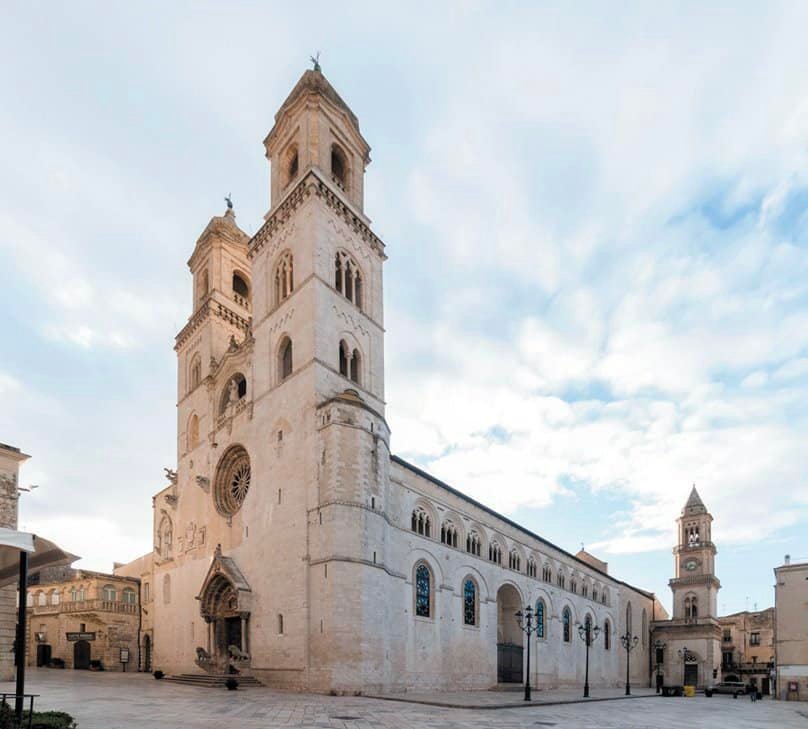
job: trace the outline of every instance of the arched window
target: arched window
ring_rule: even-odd
[[[458,543],[458,533],[456,528],[451,521],[447,520],[441,525],[441,543],[456,548]]]
[[[587,583],[583,583],[581,589],[581,593],[584,598],[588,598],[588,592],[589,588]]]
[[[50,604],[53,606],[58,606],[60,603],[60,593],[55,589],[50,592]]]
[[[604,605],[608,604],[608,593],[606,589],[604,587],[601,600]]]
[[[198,417],[195,413],[190,416],[187,434],[187,449],[190,450],[196,447],[199,443],[199,421]]]
[[[417,566],[415,573],[415,606],[416,616],[431,618],[431,574],[429,568],[422,563]]]
[[[565,575],[563,573],[559,572],[557,576],[557,584],[561,589],[565,589],[566,581]]]
[[[502,564],[502,551],[500,547],[496,542],[492,542],[489,546],[489,561],[493,562],[497,564]]]
[[[197,299],[201,302],[207,295],[209,291],[209,276],[207,268],[200,273],[198,281],[198,292]]]
[[[546,621],[545,614],[546,610],[544,601],[539,599],[536,604],[536,610],[535,614],[536,622],[536,634],[538,639],[544,639],[546,636]]]
[[[685,598],[685,618],[688,620],[695,620],[698,614],[697,607],[697,599],[695,595],[690,595]]]
[[[243,374],[236,372],[228,381],[221,394],[219,411],[220,415],[225,413],[229,405],[234,404],[245,397],[247,393],[247,381]]]
[[[123,589],[122,594],[122,603],[134,605],[137,601],[136,591],[132,588],[127,587]]]
[[[479,557],[481,554],[481,540],[476,531],[472,530],[467,536],[466,545],[466,551],[469,553]]]
[[[166,513],[161,520],[158,531],[158,554],[163,559],[168,559],[172,557],[173,543],[173,526],[169,516]]]
[[[563,629],[562,636],[564,642],[569,643],[571,640],[571,614],[569,608],[565,607],[562,612],[562,621]]]
[[[102,590],[102,599],[105,601],[115,601],[117,596],[116,590],[114,586],[110,585],[105,585]]]
[[[291,339],[289,337],[285,337],[280,346],[279,353],[279,372],[280,380],[284,380],[292,374],[293,364],[293,347]]]
[[[280,257],[276,266],[274,278],[275,296],[275,304],[278,305],[294,291],[294,281],[293,258],[291,251],[287,250]]]
[[[285,154],[285,174],[284,187],[288,186],[297,177],[299,170],[299,158],[297,145],[292,144],[287,150]]]
[[[33,593],[31,592],[27,592],[26,597],[26,606],[29,607],[33,607],[35,602],[35,597]]]
[[[570,591],[573,593],[577,594],[577,582],[575,579],[571,579],[570,586]]]
[[[339,370],[340,374],[358,384],[361,384],[361,354],[357,348],[351,351],[345,340],[341,340],[339,347]]]
[[[192,357],[189,372],[189,391],[191,391],[197,387],[198,387],[201,381],[201,359],[198,353],[195,353]]]
[[[542,570],[542,579],[547,582],[552,582],[552,570],[549,565],[545,564]]]
[[[521,559],[519,553],[514,549],[509,552],[509,568],[514,570],[519,571],[521,566]]]
[[[646,636],[648,627],[647,622],[647,613],[645,607],[642,612],[642,632],[641,636],[642,646],[645,647],[646,643]]]
[[[465,625],[474,626],[477,624],[477,588],[475,583],[471,578],[467,578],[464,582],[463,589],[463,619]]]
[[[629,601],[626,607],[626,630],[629,635],[632,633],[632,609],[631,604]]]
[[[595,588],[593,588],[593,601],[597,601],[598,599],[598,590]]]
[[[419,507],[413,510],[411,518],[411,527],[412,531],[424,536],[430,537],[431,529],[431,524],[429,515],[421,508]]]
[[[527,566],[527,576],[535,578],[536,576],[536,564],[532,557],[528,559]]]
[[[331,148],[331,171],[332,179],[340,189],[347,190],[348,186],[348,165],[345,153],[339,145],[335,143]]]
[[[170,604],[171,600],[171,586],[170,575],[166,574],[163,579],[163,600],[164,604]]]
[[[72,587],[70,591],[71,598],[71,602],[76,602],[79,600],[78,595],[78,590],[76,587]]]
[[[45,592],[39,591],[37,594],[37,606],[47,606],[47,596]]]
[[[363,278],[358,265],[352,257],[347,253],[343,251],[337,251],[335,258],[335,288],[350,301],[354,303],[357,307],[362,308],[363,283]]]
[[[249,286],[245,278],[240,274],[234,271],[232,278],[232,285],[233,293],[241,297],[246,301],[249,297]]]
[[[604,621],[604,650],[610,650],[611,644],[611,627],[610,622],[608,619]]]

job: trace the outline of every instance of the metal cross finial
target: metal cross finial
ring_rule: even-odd
[[[231,196],[231,193],[227,193],[229,194],[223,199],[226,201],[227,207],[229,209],[233,209],[233,204]]]
[[[310,57],[310,59],[313,64],[313,70],[317,72],[321,72],[321,67],[319,62],[320,52],[321,51],[317,51],[315,55]]]

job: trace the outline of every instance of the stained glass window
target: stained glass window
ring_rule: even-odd
[[[476,587],[473,581],[469,579],[464,582],[463,598],[464,602],[464,624],[469,625],[476,625]]]
[[[571,638],[571,618],[569,609],[565,608],[563,611],[563,642],[570,642]]]
[[[421,564],[416,568],[416,615],[423,617],[430,617],[430,606],[431,590],[429,569],[425,565]]]
[[[545,637],[545,607],[543,601],[539,600],[536,606],[536,616],[537,638],[542,639]]]

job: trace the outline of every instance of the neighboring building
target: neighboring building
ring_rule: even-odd
[[[22,452],[18,448],[0,442],[0,527],[17,530],[19,489],[19,466],[30,457]],[[17,618],[17,586],[12,584],[0,589],[0,652],[0,681],[8,681],[14,679],[14,657],[13,648],[15,641]]]
[[[678,528],[678,543],[673,551],[675,558],[675,577],[669,582],[673,595],[673,617],[669,620],[655,622],[653,641],[663,641],[661,677],[665,685],[690,685],[701,687],[710,685],[718,680],[721,667],[721,649],[722,629],[717,616],[717,594],[721,584],[716,577],[714,560],[717,549],[711,539],[711,517],[694,486],[677,522]]]
[[[140,622],[139,579],[64,567],[43,569],[29,584],[27,595],[28,614],[27,665],[47,665],[55,659],[62,660],[67,668],[87,669],[99,660],[105,670],[123,670],[122,657],[128,658],[127,670],[138,670],[137,662]]]
[[[139,670],[148,672],[152,671],[153,622],[154,615],[153,598],[153,552],[149,553],[127,564],[114,563],[113,574],[118,577],[128,577],[138,579],[140,586],[140,613],[141,617],[140,630],[140,644],[135,664]]]
[[[170,484],[154,497],[154,565],[145,558],[117,570],[151,585],[148,640],[154,667],[170,672],[238,670],[275,686],[338,692],[468,688],[484,689],[501,682],[522,682],[524,640],[513,613],[529,604],[537,610],[541,628],[534,640],[531,681],[540,687],[582,685],[585,649],[577,629],[589,620],[605,629],[591,650],[589,679],[593,686],[619,686],[625,681],[626,657],[618,637],[627,632],[639,638],[631,660],[631,681],[649,685],[650,623],[665,613],[653,595],[608,575],[605,564],[587,554],[572,555],[390,453],[390,432],[385,418],[383,292],[385,248],[364,212],[364,174],[370,151],[353,113],[317,68],[303,75],[279,111],[264,146],[271,164],[269,213],[252,239],[238,227],[232,207],[208,223],[188,262],[193,278],[192,314],[174,343],[178,359],[177,472],[168,471]]]
[[[721,668],[723,681],[742,681],[755,685],[765,695],[771,693],[771,674],[774,664],[774,644],[775,608],[769,608],[762,611],[745,611],[718,618],[722,630],[721,647]]]
[[[783,699],[808,700],[808,562],[792,563],[787,554],[783,565],[774,569],[775,579],[775,608],[776,612],[775,635],[776,692],[777,697]]]

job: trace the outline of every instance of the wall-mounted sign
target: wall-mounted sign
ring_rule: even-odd
[[[129,661],[129,649],[127,648],[121,648],[120,651],[120,662],[123,663],[128,663]]]
[[[96,640],[96,632],[67,632],[66,637],[68,641],[79,641],[81,640],[92,641]]]

